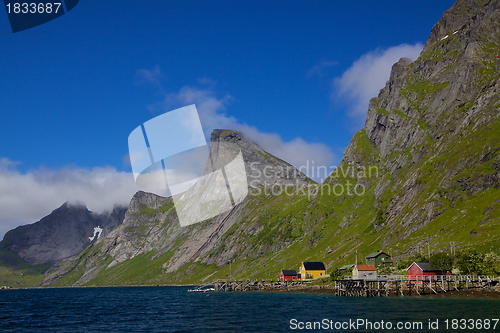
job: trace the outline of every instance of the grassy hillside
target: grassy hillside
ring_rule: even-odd
[[[44,278],[43,274],[51,265],[47,264],[32,266],[25,262],[13,253],[5,249],[0,248],[0,286],[9,286],[15,288],[22,288],[36,286],[42,282]]]

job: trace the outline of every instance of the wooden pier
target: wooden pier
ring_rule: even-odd
[[[402,275],[397,276],[387,276],[375,281],[367,281],[369,289],[381,293],[381,289],[392,290],[396,295],[405,296],[431,294],[437,294],[441,292],[448,292],[454,290],[459,291],[465,289],[486,289],[500,284],[500,277],[486,276],[460,275],[413,276]]]
[[[209,288],[214,291],[302,291],[323,292],[346,297],[370,297],[395,296],[406,296],[445,293],[455,290],[458,291],[466,289],[487,289],[495,286],[500,285],[500,277],[455,275],[449,276],[420,276],[392,275],[387,276],[380,276],[377,280],[351,279],[346,279],[333,281],[327,285],[311,285],[311,281],[302,281],[300,280],[291,282],[281,281],[249,281],[251,280],[241,281],[217,280],[203,285],[198,289]]]
[[[448,276],[444,275],[434,276],[414,276],[401,275],[397,276],[387,276],[381,277],[375,280],[338,280],[334,282],[334,289],[337,296],[363,297],[388,296],[392,295],[405,296],[445,293],[454,290],[459,291],[465,289],[486,289],[500,284],[500,277],[484,276],[472,276],[456,275]]]

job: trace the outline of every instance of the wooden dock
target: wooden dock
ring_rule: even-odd
[[[455,290],[458,291],[466,289],[487,289],[495,286],[500,285],[500,277],[484,276],[453,275],[451,276],[420,276],[391,275],[387,276],[380,276],[377,280],[351,279],[346,279],[333,281],[327,285],[311,285],[311,281],[302,281],[300,280],[291,282],[262,280],[263,281],[241,281],[219,280],[204,284],[202,288],[210,288],[214,291],[311,291],[323,292],[346,297],[370,297],[395,296],[406,296],[445,293]]]

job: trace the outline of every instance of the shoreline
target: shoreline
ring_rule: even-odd
[[[49,286],[27,287],[23,287],[17,288],[13,287],[9,288],[1,289],[0,290],[22,290],[33,289],[37,290],[42,289],[61,289],[84,288],[109,288],[132,287],[194,287],[199,286],[196,284],[170,284],[166,285],[119,285],[97,286]]]
[[[436,293],[428,293],[420,295],[416,294],[406,295],[402,296],[398,294],[393,290],[390,289],[389,296],[370,296],[373,297],[388,297],[392,298],[397,297],[437,298],[447,297],[456,298],[467,298],[490,299],[500,299],[500,288],[468,288],[470,289],[452,290],[446,292],[442,291]],[[289,286],[285,288],[272,288],[264,287],[260,289],[233,291],[229,291],[230,292],[255,292],[278,293],[305,293],[312,294],[335,295],[335,290],[329,285],[313,285],[311,286],[302,285],[298,286]],[[16,288],[2,289],[3,290],[49,289],[60,289],[83,288],[98,288],[141,287],[184,287],[186,288],[199,286],[195,284],[170,284],[166,285],[126,285],[104,286],[57,286]],[[348,296],[335,296],[338,297],[350,297]],[[228,292],[228,291],[219,291],[222,292]]]

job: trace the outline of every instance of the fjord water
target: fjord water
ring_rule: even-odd
[[[73,288],[0,290],[0,332],[211,332],[266,332],[309,331],[290,328],[290,320],[295,318],[298,322],[319,321],[326,319],[336,321],[363,319],[396,323],[400,321],[423,321],[423,329],[414,331],[423,332],[454,331],[450,328],[446,331],[443,320],[448,319],[491,319],[500,317],[500,299],[437,298],[421,297],[346,298],[319,294],[256,292],[225,292],[187,293],[187,287],[111,287],[107,288]],[[428,330],[428,319],[434,320],[439,319],[439,330]],[[495,329],[490,331],[500,330],[500,323]],[[393,332],[407,331],[394,329]],[[474,329],[467,331],[475,332],[480,330]]]

